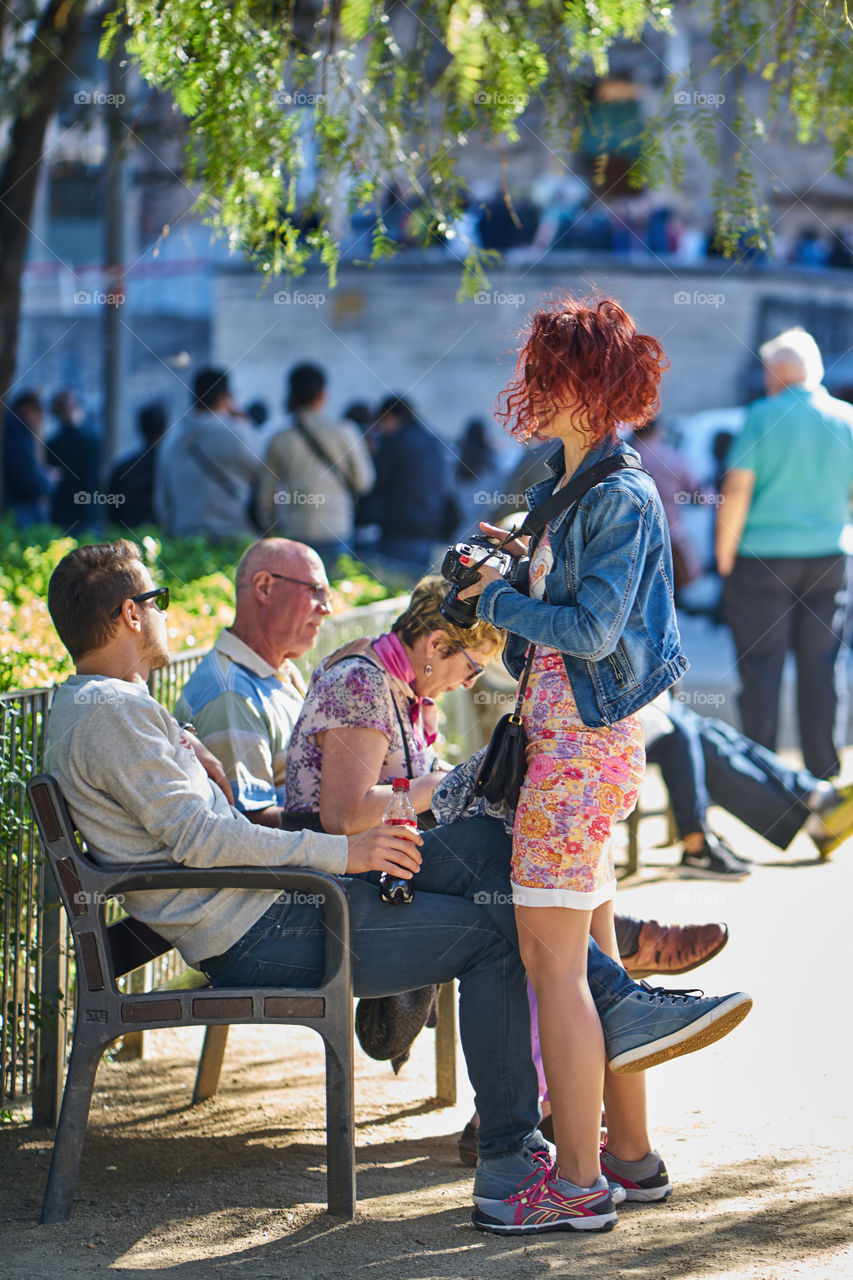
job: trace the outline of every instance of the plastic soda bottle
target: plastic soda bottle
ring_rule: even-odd
[[[383,817],[383,825],[407,827],[417,831],[417,816],[409,796],[409,780],[405,778],[394,778],[392,782],[392,795]],[[394,876],[387,872],[383,872],[380,878],[380,896],[383,901],[395,905],[412,903],[414,896],[412,880]]]

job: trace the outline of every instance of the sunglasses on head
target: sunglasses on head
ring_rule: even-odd
[[[161,612],[168,611],[170,600],[170,588],[165,586],[152,589],[152,590],[129,597],[132,602],[137,603],[152,601],[156,609]],[[116,619],[120,616],[123,606],[124,600],[111,614],[112,619]]]

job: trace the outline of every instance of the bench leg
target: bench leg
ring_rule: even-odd
[[[435,1052],[436,1056],[436,1097],[439,1102],[452,1106],[457,1100],[456,1057],[456,999],[455,982],[451,982],[440,985],[437,1002],[437,1018]]]
[[[214,1096],[217,1092],[229,1029],[229,1025],[209,1025],[206,1030],[203,1047],[198,1069],[192,1101],[193,1105]]]
[[[67,1220],[72,1210],[97,1068],[107,1043],[88,1045],[75,1041],[72,1049],[42,1209],[41,1224],[50,1224]]]
[[[354,1070],[352,1036],[350,1032],[348,1044],[344,1040],[340,1054],[337,1046],[325,1039],[326,1075],[327,1164],[327,1195],[329,1212],[350,1220],[354,1217],[356,1194],[354,1125]]]

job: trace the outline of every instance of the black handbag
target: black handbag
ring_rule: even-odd
[[[475,793],[493,804],[504,800],[510,808],[516,809],[527,766],[526,754],[527,740],[521,716],[521,710],[535,652],[535,645],[530,643],[519,685],[514,711],[498,720],[482,761],[474,785]],[[614,471],[627,468],[645,470],[637,460],[627,455],[617,455],[595,464],[586,472],[547,499],[528,515],[519,530],[511,532],[504,541],[529,533],[532,537],[531,549],[551,518],[576,503],[594,486]]]
[[[521,716],[521,709],[532,665],[535,648],[531,643],[520,681],[514,711],[501,717],[495,728],[483,758],[474,786],[475,792],[489,802],[497,803],[503,799],[510,808],[516,809],[526,770],[526,753],[527,739]]]

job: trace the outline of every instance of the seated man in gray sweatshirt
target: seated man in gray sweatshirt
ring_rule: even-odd
[[[76,673],[57,689],[49,718],[46,769],[57,778],[74,820],[97,862],[114,868],[145,864],[307,866],[346,876],[352,911],[355,992],[360,996],[384,996],[459,977],[461,1038],[481,1120],[474,1202],[501,1200],[535,1177],[554,1153],[538,1131],[538,1082],[531,1058],[529,1009],[509,887],[509,842],[499,825],[486,818],[460,822],[423,834],[397,834],[380,827],[349,838],[307,831],[290,832],[254,824],[233,807],[199,760],[192,739],[146,689],[147,674],[168,661],[166,620],[168,588],[155,586],[136,546],[125,541],[76,548],[59,563],[49,583],[48,603],[53,623],[76,665]],[[142,891],[126,895],[128,913],[152,926],[216,984],[317,986],[323,969],[322,906],[281,899],[275,890]],[[588,977],[601,1020],[608,1066],[605,1094],[643,1087],[635,1072],[718,1040],[740,1022],[752,1007],[749,996],[699,997],[640,986],[590,942]],[[418,892],[404,911],[380,900],[375,877],[382,871],[408,878],[418,871]],[[641,1159],[625,1150],[624,1162]]]

